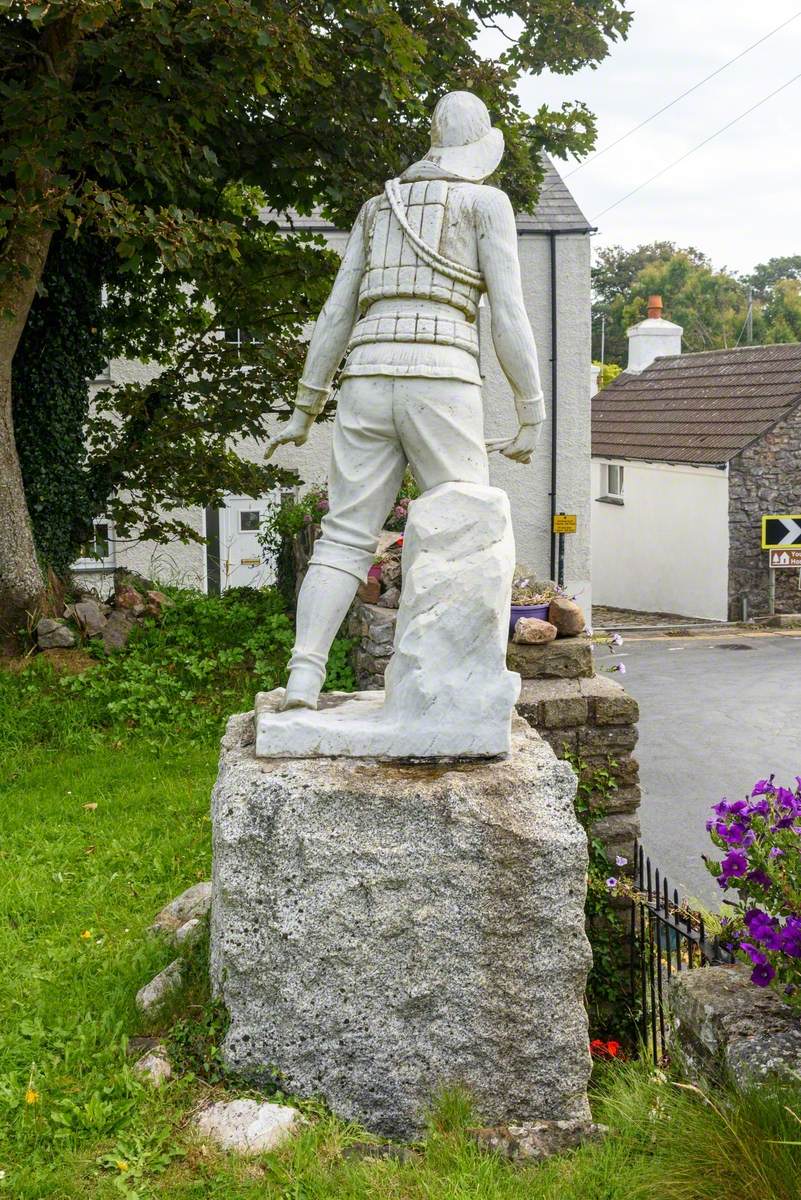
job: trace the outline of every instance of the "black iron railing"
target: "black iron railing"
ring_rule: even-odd
[[[634,894],[632,899],[630,921],[631,955],[631,991],[633,1010],[639,1014],[639,1031],[643,1048],[647,1047],[656,1066],[662,1062],[667,1052],[667,1011],[668,987],[675,972],[731,962],[733,957],[721,945],[717,935],[708,936],[703,915],[691,909],[686,900],[680,902],[677,890],[670,887],[667,879],[655,868],[639,843],[634,842]]]

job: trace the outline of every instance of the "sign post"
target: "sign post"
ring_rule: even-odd
[[[558,561],[557,582],[560,587],[564,586],[564,568],[565,534],[577,532],[577,514],[568,514],[561,512],[554,515],[552,532],[558,535]]]
[[[772,616],[775,611],[775,569],[797,566],[801,570],[801,513],[794,514],[767,514],[762,516],[762,548],[769,551],[769,577],[768,582],[769,604],[769,612]]]

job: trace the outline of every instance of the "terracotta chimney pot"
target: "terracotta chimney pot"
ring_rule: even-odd
[[[662,319],[663,302],[660,295],[653,295],[648,297],[647,319]]]

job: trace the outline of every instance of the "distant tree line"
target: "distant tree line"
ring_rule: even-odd
[[[757,265],[750,274],[739,275],[724,268],[716,269],[706,254],[694,247],[681,248],[668,241],[658,241],[628,249],[616,245],[599,250],[593,273],[593,359],[601,362],[603,325],[603,361],[625,367],[627,358],[627,328],[646,317],[648,296],[659,293],[664,303],[664,316],[683,326],[683,348],[687,353],[747,344],[768,344],[801,341],[801,255],[781,256]],[[749,288],[752,309],[749,323]]]

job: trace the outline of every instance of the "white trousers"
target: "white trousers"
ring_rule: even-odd
[[[311,563],[333,567],[364,581],[375,556],[379,535],[397,494],[407,462],[422,493],[447,481],[488,485],[488,463],[484,437],[480,386],[451,379],[404,376],[346,376],[340,388],[334,427],[328,491],[330,509],[322,521],[322,534],[315,545]]]

